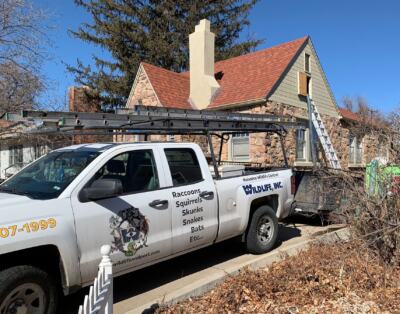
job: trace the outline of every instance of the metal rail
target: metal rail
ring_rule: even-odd
[[[49,135],[61,134],[70,135],[123,135],[142,134],[146,136],[150,134],[170,134],[201,135],[207,137],[215,175],[219,178],[217,162],[221,163],[222,146],[228,137],[233,134],[246,133],[272,132],[279,136],[285,163],[287,168],[288,164],[283,138],[289,128],[306,129],[307,120],[279,115],[239,113],[223,111],[203,110],[172,109],[160,107],[136,106],[132,109],[120,109],[113,113],[54,112],[44,111],[22,111],[20,115],[12,115],[12,121],[31,121],[38,126],[37,131],[30,131],[30,133],[37,133]],[[220,137],[221,141],[217,160],[212,142],[212,135]]]
[[[88,130],[96,131],[117,132],[143,133],[151,134],[163,132],[163,134],[179,134],[213,132],[227,132],[232,133],[255,132],[280,132],[284,131],[288,128],[305,128],[305,122],[296,118],[276,115],[235,113],[221,111],[174,109],[151,107],[136,106],[132,111],[128,110],[120,110],[116,113],[92,113],[70,112],[24,111],[17,119],[26,121],[30,120],[41,126],[41,131],[55,132],[59,131],[72,132],[84,132]]]

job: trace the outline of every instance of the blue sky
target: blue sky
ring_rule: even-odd
[[[338,0],[332,1],[310,0],[261,0],[252,11],[250,17],[251,25],[248,31],[257,38],[265,38],[265,43],[261,45],[260,49],[298,38],[306,35],[310,35],[337,101],[340,106],[344,96],[352,97],[363,96],[374,107],[386,113],[400,107],[400,0],[383,0],[379,1],[367,0]],[[74,84],[74,77],[66,71],[64,63],[75,64],[77,57],[85,63],[90,63],[92,54],[106,54],[106,52],[72,37],[67,33],[67,29],[77,29],[80,24],[90,20],[90,16],[82,9],[75,6],[72,0],[34,0],[34,4],[51,12],[53,16],[51,23],[56,27],[49,34],[54,43],[50,50],[52,58],[43,64],[43,72],[51,82],[47,95],[41,99],[44,103],[49,98],[61,101],[65,98],[67,88]]]

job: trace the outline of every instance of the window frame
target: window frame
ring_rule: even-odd
[[[307,161],[307,134],[306,129],[297,129],[295,133],[296,141],[295,140],[296,146],[296,153],[295,160],[298,161]],[[303,143],[300,145],[304,146],[302,148],[302,157],[301,159],[298,155],[299,149],[299,138],[300,140],[299,133],[303,131],[304,139],[302,139]]]
[[[201,182],[205,181],[205,175],[203,172],[203,170],[199,160],[197,157],[197,153],[196,152],[193,148],[189,147],[164,147],[162,149],[166,164],[166,172],[169,176],[171,181],[171,185],[170,187],[174,188],[183,186],[187,186],[200,183]],[[197,162],[200,171],[201,177],[201,179],[199,180],[188,183],[174,184],[173,182],[172,171],[171,171],[168,159],[166,152],[168,150],[186,150],[191,151]]]
[[[360,137],[356,135],[350,133],[349,136],[349,147],[348,145],[349,151],[349,160],[348,162],[349,166],[363,166],[363,152],[364,154],[363,145],[363,136],[360,140]],[[354,146],[353,148],[354,152],[354,156],[352,156],[352,145],[354,142]]]
[[[384,160],[389,160],[390,151],[388,143],[385,139],[379,139],[378,143],[376,156],[381,159]]]
[[[8,147],[9,153],[9,166],[23,164],[24,161],[23,150],[24,149],[23,145],[12,145]],[[21,156],[20,161],[15,162],[16,156],[19,155]],[[19,151],[19,154],[15,153]]]
[[[155,191],[166,188],[161,185],[160,175],[162,175],[162,170],[157,164],[157,160],[156,155],[154,149],[150,148],[141,148],[137,149],[134,149],[122,151],[118,151],[110,157],[103,161],[99,167],[91,174],[90,179],[85,182],[83,186],[79,189],[78,194],[78,200],[82,203],[95,202],[91,200],[83,200],[80,196],[84,189],[88,187],[92,184],[95,175],[111,160],[115,158],[124,154],[128,154],[133,152],[144,151],[149,151],[152,155],[152,160],[154,161],[155,169],[158,181],[158,187],[154,189],[148,190],[143,190],[131,192],[127,192],[119,194],[116,197],[131,195],[142,193],[146,193]],[[109,197],[104,199],[110,199]]]
[[[309,53],[305,52],[304,57],[304,71],[309,74],[311,73],[311,55]],[[308,68],[307,70],[307,66],[308,64]]]
[[[251,158],[251,154],[250,135],[247,131],[243,133],[232,134],[230,137],[229,150],[229,159],[233,161],[242,162],[250,161]],[[239,158],[235,158],[234,153],[235,138],[236,139],[248,140],[245,144],[248,146],[248,152],[246,156],[247,157]]]

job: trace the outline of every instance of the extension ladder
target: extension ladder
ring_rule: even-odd
[[[307,97],[308,107],[311,113],[311,118],[315,129],[324,151],[326,157],[332,168],[337,169],[341,169],[341,166],[335,150],[331,142],[330,138],[322,120],[321,116],[317,110],[316,106],[314,104],[313,100],[309,97]]]

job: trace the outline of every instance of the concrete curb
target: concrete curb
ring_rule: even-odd
[[[241,270],[246,267],[256,270],[257,269],[268,266],[274,262],[281,260],[286,256],[291,256],[296,254],[300,251],[305,249],[312,243],[320,242],[325,243],[332,243],[338,241],[345,241],[349,239],[349,228],[344,228],[316,236],[314,236],[301,242],[288,246],[283,249],[278,248],[266,254],[260,255],[248,262],[246,260],[245,262],[220,268],[214,267],[214,271],[203,278],[192,282],[182,288],[172,291],[164,296],[163,298],[157,298],[143,305],[126,312],[128,314],[142,313],[143,311],[148,310],[148,313],[153,313],[150,309],[153,305],[162,303],[167,304],[176,303],[185,299],[201,295],[214,288],[217,284],[221,282],[228,276],[237,274]]]

